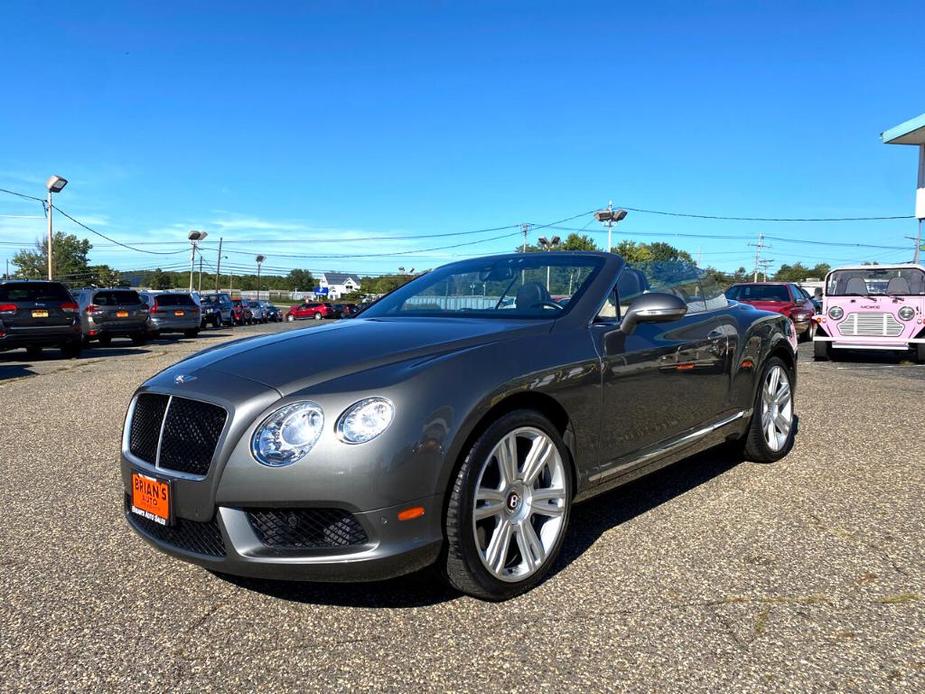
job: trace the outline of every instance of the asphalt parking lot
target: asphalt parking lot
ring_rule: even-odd
[[[922,691],[925,687],[925,411],[925,368],[888,359],[815,364],[803,346],[797,395],[800,432],[793,453],[769,467],[742,461],[723,449],[701,455],[577,507],[557,573],[533,592],[505,604],[490,604],[455,595],[426,573],[378,584],[330,585],[229,581],[156,552],[133,534],[124,521],[117,459],[122,421],[131,393],[141,381],[186,355],[235,336],[313,326],[305,323],[205,332],[198,340],[162,339],[141,348],[127,342],[88,351],[79,360],[25,360],[25,352],[0,354],[0,470],[4,487],[0,531],[0,682],[3,690],[303,690],[336,689],[505,690],[568,689],[652,691]]]

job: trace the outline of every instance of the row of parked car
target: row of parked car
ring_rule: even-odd
[[[24,347],[32,357],[46,348],[59,347],[64,357],[77,356],[82,349],[93,344],[108,345],[115,338],[128,338],[137,346],[166,333],[179,333],[188,338],[196,337],[202,329],[238,326],[310,318],[320,319],[351,316],[355,306],[305,303],[290,308],[285,314],[270,302],[231,298],[227,293],[148,292],[122,288],[89,288],[71,291],[63,283],[40,280],[0,280],[0,351]]]

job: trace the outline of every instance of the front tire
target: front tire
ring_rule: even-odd
[[[316,321],[322,320],[322,316],[321,313],[318,313],[316,312],[313,317]]]
[[[772,356],[766,362],[758,387],[752,417],[745,440],[744,451],[746,458],[761,463],[772,463],[786,456],[792,448],[795,440],[796,425],[792,384],[794,380],[793,370],[780,357]]]
[[[190,329],[182,331],[185,338],[194,338],[198,336],[199,330],[197,329]]]
[[[442,566],[443,572],[450,585],[464,593],[482,599],[496,601],[509,599],[534,587],[546,577],[560,552],[568,524],[573,493],[569,453],[558,431],[545,417],[532,410],[517,410],[498,419],[472,445],[454,480],[448,504],[445,525],[447,541]]]
[[[832,359],[830,342],[825,341],[814,341],[813,345],[814,353],[814,361],[828,361]]]

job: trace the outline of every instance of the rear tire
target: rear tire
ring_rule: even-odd
[[[925,343],[920,343],[916,345],[917,359],[918,363],[925,364]]]
[[[109,336],[102,336],[98,338],[99,342],[102,346],[109,346],[111,343],[112,338]]]
[[[763,463],[772,463],[786,456],[793,447],[796,431],[796,419],[794,411],[793,383],[794,377],[793,371],[780,357],[772,356],[766,362],[758,386],[751,419],[743,447],[745,456],[752,461]]]
[[[517,410],[499,418],[472,444],[452,484],[445,522],[446,545],[439,565],[448,583],[461,592],[482,599],[494,601],[506,600],[533,588],[545,578],[556,561],[567,531],[573,491],[569,452],[556,428],[543,416],[532,410]]]
[[[291,314],[287,314],[286,319],[287,322],[294,322],[295,319],[293,315]]]
[[[322,316],[321,314],[316,312],[313,317],[314,320],[319,321],[317,320],[322,320]]]
[[[131,337],[131,340],[134,345],[139,345],[139,346],[147,344],[149,338],[145,335],[136,335]]]
[[[189,338],[194,338],[198,336],[199,330],[197,329],[187,329],[189,330],[184,330],[183,333],[184,337]]]
[[[43,348],[37,345],[30,345],[26,347],[26,353],[29,358],[32,359],[40,358],[42,356],[42,352]]]
[[[82,342],[78,339],[62,345],[60,349],[61,355],[64,358],[68,359],[77,358],[80,356],[82,349]]]

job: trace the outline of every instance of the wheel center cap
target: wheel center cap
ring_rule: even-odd
[[[517,511],[520,506],[522,502],[522,498],[520,494],[516,491],[512,491],[508,494],[506,502],[506,506],[509,512],[513,513]]]

